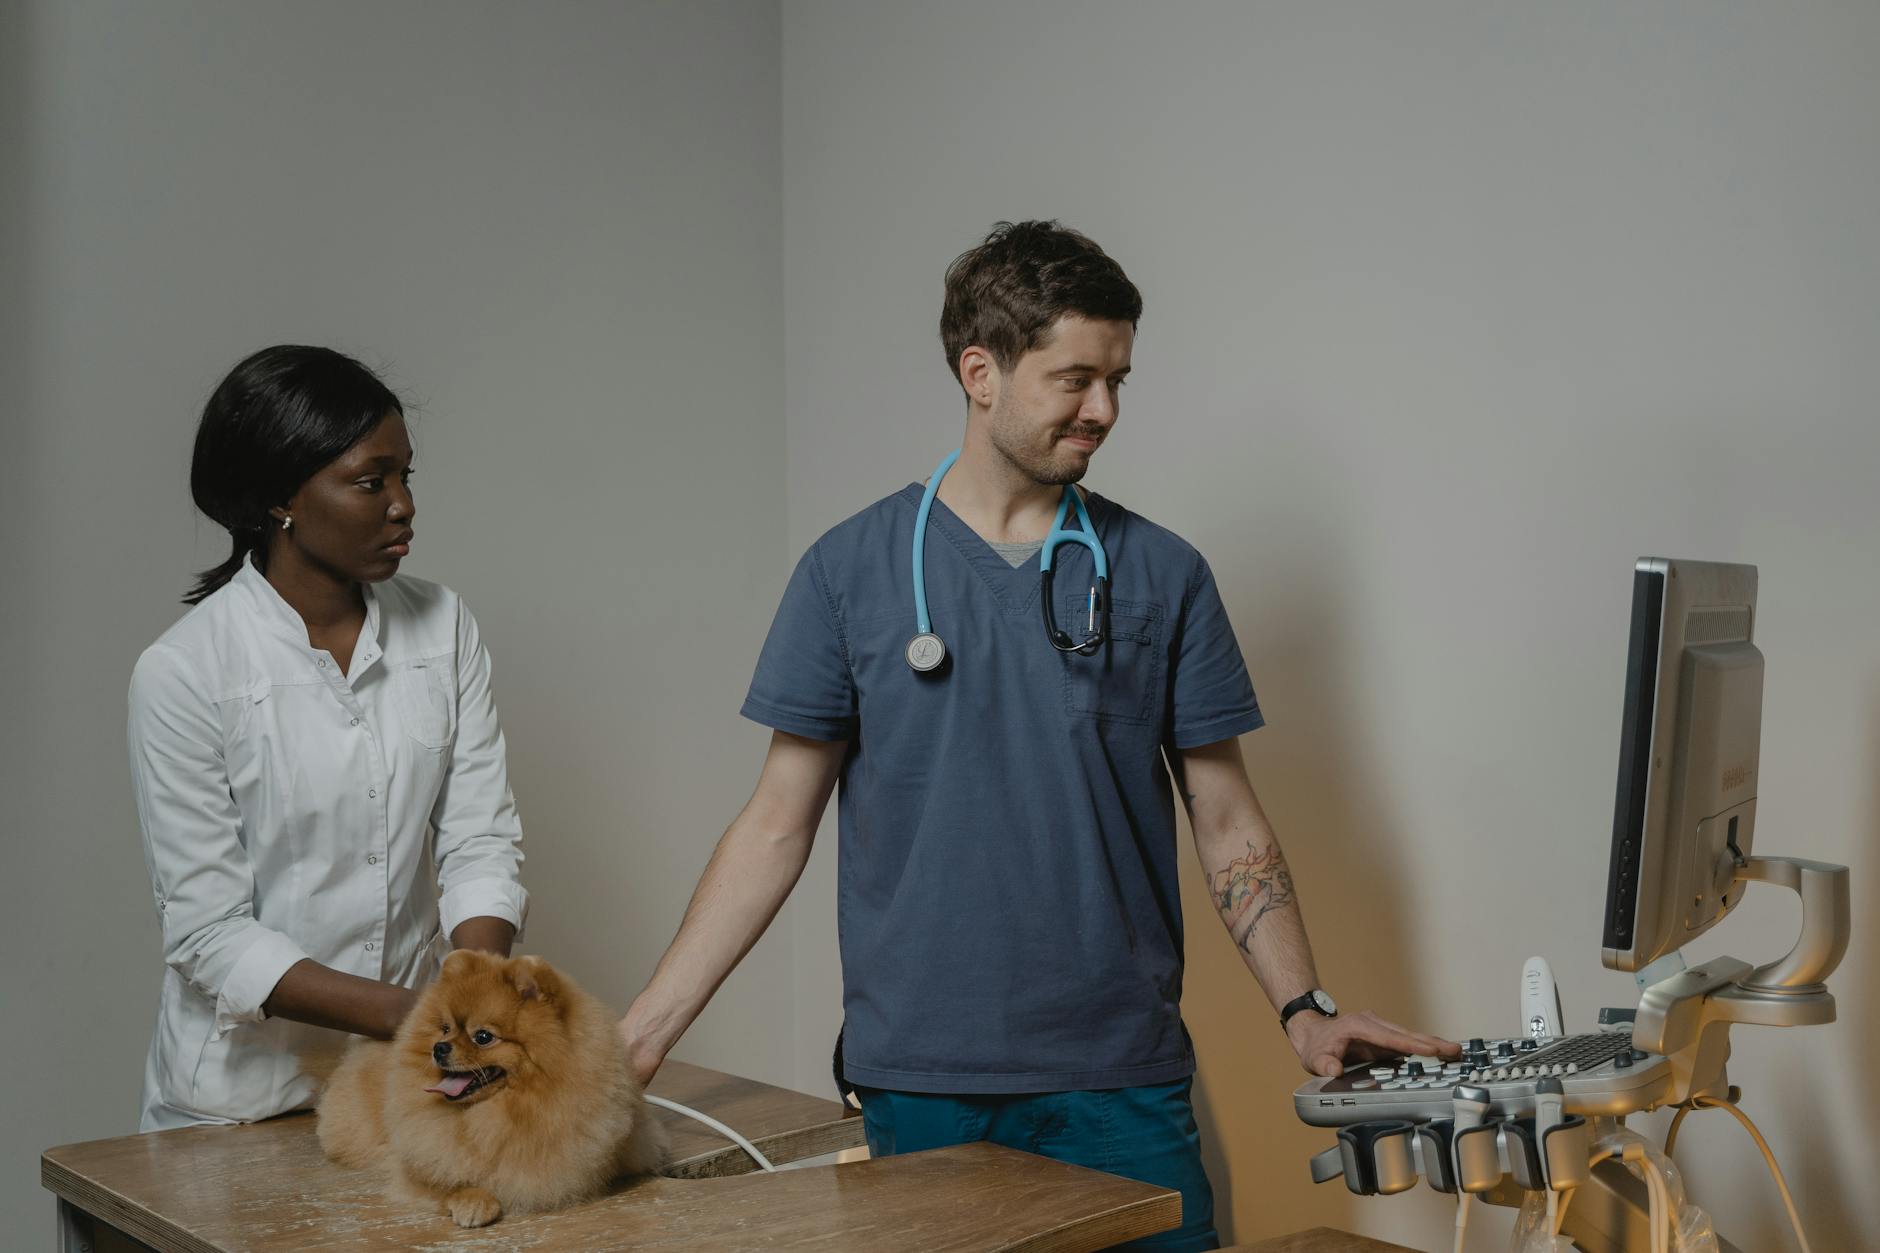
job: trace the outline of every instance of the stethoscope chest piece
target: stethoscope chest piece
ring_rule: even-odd
[[[911,669],[918,673],[929,673],[936,670],[945,662],[947,655],[945,645],[937,634],[928,631],[917,634],[906,645],[905,658]]]

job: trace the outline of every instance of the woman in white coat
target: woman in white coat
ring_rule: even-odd
[[[141,1129],[255,1120],[309,1105],[317,1092],[309,1063],[334,1051],[345,1032],[389,1037],[449,946],[507,952],[527,910],[518,875],[521,834],[490,685],[489,661],[472,616],[450,589],[396,573],[413,540],[412,451],[399,399],[362,364],[330,349],[278,345],[239,363],[208,400],[197,435],[190,482],[196,506],[230,533],[234,551],[184,598],[193,608],[141,655],[131,678],[129,732],[132,779],[167,967],[145,1075]]]

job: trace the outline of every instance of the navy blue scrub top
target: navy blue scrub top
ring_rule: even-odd
[[[763,725],[808,738],[852,741],[839,781],[838,928],[844,979],[846,1077],[856,1085],[921,1092],[1015,1094],[1170,1082],[1193,1073],[1193,1056],[1180,1016],[1184,943],[1177,876],[1175,803],[1162,753],[1239,736],[1264,722],[1208,563],[1181,538],[1093,492],[1086,499],[1112,569],[1112,641],[1094,656],[1056,652],[1043,635],[1038,557],[1014,569],[939,500],[932,507],[924,551],[932,627],[950,651],[942,671],[917,675],[903,659],[915,627],[910,552],[922,485],[913,483],[831,529],[800,559],[780,604],[741,713]],[[1084,546],[1064,543],[1054,552],[1058,622],[1081,638],[1093,558]]]

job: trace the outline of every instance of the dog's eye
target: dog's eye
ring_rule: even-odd
[[[473,1042],[479,1047],[486,1047],[495,1041],[495,1036],[489,1031],[485,1029],[480,1029],[473,1034]]]

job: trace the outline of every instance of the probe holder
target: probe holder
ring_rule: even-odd
[[[1556,1191],[1561,1191],[1584,1184],[1590,1176],[1591,1133],[1585,1117],[1576,1114],[1567,1116],[1563,1121],[1547,1128],[1541,1135],[1540,1153],[1545,1167],[1547,1186]]]
[[[1358,1195],[1392,1195],[1415,1186],[1417,1175],[1412,1149],[1415,1133],[1413,1123],[1397,1120],[1381,1120],[1350,1125],[1339,1129],[1337,1135],[1345,1180],[1349,1190]]]
[[[1502,1121],[1498,1119],[1490,1119],[1475,1126],[1462,1129],[1454,1135],[1455,1171],[1457,1185],[1461,1191],[1474,1194],[1490,1191],[1499,1184],[1505,1172],[1502,1162],[1500,1147]]]
[[[1510,1174],[1517,1186],[1526,1191],[1544,1190],[1547,1185],[1541,1161],[1534,1118],[1518,1117],[1503,1120],[1503,1141]]]
[[[1419,1165],[1424,1178],[1431,1188],[1444,1194],[1454,1194],[1457,1190],[1453,1142],[1454,1118],[1445,1118],[1423,1123],[1417,1127],[1417,1145]]]

